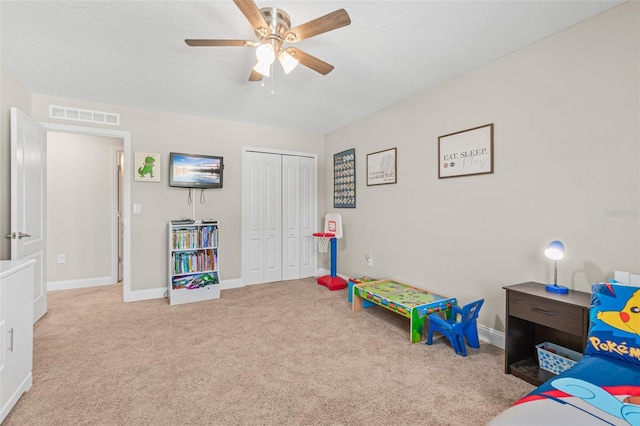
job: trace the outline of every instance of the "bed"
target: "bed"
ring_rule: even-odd
[[[634,280],[632,286],[613,280],[608,283],[593,284],[590,314],[590,325],[585,356],[571,368],[550,379],[491,421],[490,425],[625,425],[640,426],[640,288]]]

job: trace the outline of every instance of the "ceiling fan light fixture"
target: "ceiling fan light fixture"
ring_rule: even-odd
[[[191,47],[222,46],[255,47],[255,54],[258,61],[249,77],[249,81],[261,81],[263,76],[270,77],[276,56],[283,67],[285,73],[290,73],[299,63],[308,68],[323,75],[327,74],[334,69],[333,65],[327,63],[295,47],[284,47],[283,43],[296,43],[343,27],[351,24],[351,20],[346,10],[340,9],[293,27],[289,15],[284,11],[274,7],[258,8],[254,0],[234,0],[235,4],[245,17],[255,32],[258,41],[235,39],[185,39],[186,44]]]
[[[266,77],[270,76],[271,63],[264,62],[260,60],[257,61],[256,65],[252,69]]]
[[[274,48],[272,44],[268,44],[264,43],[257,47],[256,52],[256,57],[258,61],[268,65],[272,64],[275,60],[275,52]]]
[[[278,57],[278,59],[284,70],[285,74],[286,74],[290,73],[298,64],[300,62],[287,52],[286,51],[282,51]]]

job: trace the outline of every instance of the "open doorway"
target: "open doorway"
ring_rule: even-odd
[[[131,171],[125,165],[131,164],[131,134],[125,131],[44,123],[41,123],[51,136],[65,139],[65,136],[81,140],[92,140],[86,138],[96,138],[109,148],[102,155],[95,151],[86,152],[78,158],[72,149],[61,153],[62,170],[75,167],[81,170],[87,167],[98,169],[104,165],[108,170],[106,179],[92,185],[69,185],[64,194],[55,199],[49,198],[47,211],[53,203],[62,204],[63,212],[83,222],[90,238],[79,243],[80,238],[66,240],[75,244],[73,257],[69,257],[65,247],[54,247],[55,241],[50,242],[53,248],[49,251],[47,263],[72,266],[72,260],[78,260],[77,245],[83,247],[81,257],[83,265],[74,264],[77,268],[66,268],[73,274],[65,275],[60,284],[69,288],[73,288],[122,283],[124,302],[132,301],[130,277],[131,273],[130,260],[130,199]],[[107,209],[99,214],[99,209],[89,209],[96,195],[105,195]],[[87,227],[86,223],[97,220],[98,216],[104,217],[98,230]],[[96,247],[99,239],[109,240],[107,246]],[[88,260],[99,266],[90,272],[87,266]],[[65,231],[70,234],[80,231],[72,227]],[[88,184],[89,179],[80,178],[75,180]],[[100,237],[98,232],[106,232],[107,237]],[[56,282],[55,275],[51,281]],[[52,223],[50,230],[56,225]],[[49,142],[53,146],[54,142]]]
[[[120,176],[124,161],[123,138],[50,131],[47,134],[47,238],[47,290],[72,289],[103,285],[117,284],[121,277],[121,231],[120,186],[124,183]]]

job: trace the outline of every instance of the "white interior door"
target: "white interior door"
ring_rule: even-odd
[[[282,231],[281,217],[282,211],[281,202],[281,155],[253,152],[246,152],[244,164],[243,177],[244,211],[243,226],[245,230],[245,239],[243,243],[244,261],[244,284],[252,284],[277,281],[282,279],[281,257]]]
[[[34,259],[36,263],[34,267],[33,318],[34,323],[47,312],[46,267],[46,133],[44,127],[16,108],[12,106],[11,113],[11,251],[11,260],[26,259]]]
[[[300,245],[301,247],[300,235],[300,157],[288,156],[283,156],[282,159],[282,212],[283,231],[282,262],[282,280],[288,280],[300,278]]]
[[[309,157],[300,157],[300,221],[300,278],[310,277],[314,276],[315,245],[316,243],[313,236],[315,227],[316,197],[316,189],[314,159]]]
[[[265,243],[263,248],[264,252],[264,271],[263,282],[272,282],[282,280],[282,188],[281,184],[282,180],[282,160],[280,155],[263,153],[264,170],[265,196],[264,201],[265,205],[264,216]]]
[[[263,179],[264,171],[264,167],[262,154],[253,152],[246,152],[243,168],[243,203],[245,207],[243,217],[243,227],[245,231],[245,236],[243,244],[243,270],[243,275],[245,284],[261,283],[263,278],[263,251],[264,242],[263,213],[264,207],[263,202],[264,184]]]

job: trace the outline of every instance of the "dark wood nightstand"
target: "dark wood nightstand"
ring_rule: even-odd
[[[560,295],[546,291],[544,284],[530,282],[503,287],[506,291],[505,371],[505,373],[514,375],[536,386],[538,386],[555,375],[539,368],[535,345],[547,341],[584,354],[589,324],[589,311],[591,300],[591,293],[570,290],[568,294]]]

